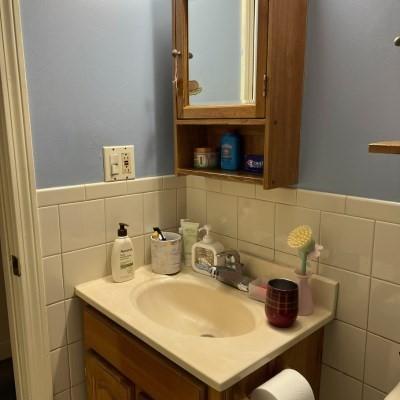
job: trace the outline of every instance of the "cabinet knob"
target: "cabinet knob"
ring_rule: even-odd
[[[398,47],[400,47],[400,36],[397,36],[394,40],[394,45]]]
[[[172,51],[172,55],[173,57],[177,57],[181,55],[182,54],[181,51],[177,50],[178,49],[173,49]]]

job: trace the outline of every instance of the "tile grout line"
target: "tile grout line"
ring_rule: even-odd
[[[370,268],[368,296],[367,314],[366,327],[366,333],[364,350],[363,375],[363,380],[362,395],[364,398],[364,386],[366,377],[367,357],[368,338],[369,332],[369,321],[371,302],[372,275],[373,262],[374,256],[375,241],[376,225],[376,221],[374,221],[372,238],[373,238],[372,244],[370,264]]]

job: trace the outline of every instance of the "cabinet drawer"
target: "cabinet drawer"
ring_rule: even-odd
[[[104,358],[119,371],[147,394],[154,400],[201,400],[205,399],[206,388],[204,384],[190,375],[185,371],[152,349],[147,345],[89,306],[86,306],[84,312],[84,326],[85,346],[93,350]]]

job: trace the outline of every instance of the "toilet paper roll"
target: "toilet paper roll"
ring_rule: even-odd
[[[251,400],[315,400],[311,387],[307,380],[302,375],[296,371],[291,369],[284,370],[268,381],[254,390],[251,395]]]

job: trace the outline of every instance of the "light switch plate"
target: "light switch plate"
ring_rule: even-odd
[[[104,171],[105,182],[115,181],[126,180],[135,178],[134,145],[128,145],[126,146],[104,146],[103,149]]]

